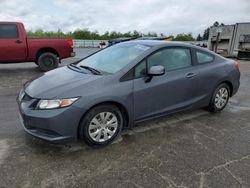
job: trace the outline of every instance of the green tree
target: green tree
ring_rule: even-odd
[[[132,32],[130,31],[125,33],[122,35],[125,37],[132,37]]]
[[[214,27],[218,27],[220,25],[218,21],[215,21],[213,25]]]
[[[198,41],[202,41],[203,38],[202,38],[200,34],[199,33],[196,39]]]
[[[158,36],[156,32],[149,32],[145,35],[148,37],[157,37]]]
[[[174,41],[194,41],[195,40],[193,36],[192,37],[192,33],[184,34],[185,33],[181,34],[178,34],[174,39]]]
[[[109,39],[109,35],[110,35],[108,31],[107,31],[102,35],[100,37],[101,40],[105,40]]]
[[[99,34],[99,32],[97,31],[91,31],[86,28],[79,28],[72,32],[70,32],[64,33],[60,28],[56,31],[45,31],[41,29],[38,29],[34,31],[31,30],[27,31],[27,36],[30,37],[37,37],[41,38],[48,37],[66,37],[76,39],[81,39],[100,40],[107,40],[117,38],[125,37],[129,37],[138,38],[144,36],[152,37],[156,37],[158,36],[156,32],[141,33],[141,32],[136,30],[132,31],[129,31],[125,33],[114,31],[111,32],[107,31],[103,34]],[[191,33],[189,34],[180,34],[176,36],[176,40],[194,40]],[[161,37],[165,36],[164,33],[159,34]]]
[[[208,40],[209,37],[210,27],[209,27],[205,29],[203,34],[203,38],[202,36],[203,40]]]
[[[138,38],[142,36],[143,35],[139,32],[135,30],[134,30],[131,37]]]
[[[203,36],[203,40],[208,40],[209,36],[210,29],[211,27],[215,27],[224,26],[225,24],[224,23],[220,23],[217,21],[215,21],[212,26],[209,27],[204,30]]]
[[[73,32],[73,38],[76,39],[91,39],[91,32],[87,29],[77,29],[77,30]]]

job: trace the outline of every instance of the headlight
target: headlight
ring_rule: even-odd
[[[79,99],[80,98],[76,97],[74,98],[62,99],[46,100],[42,99],[38,102],[37,107],[37,109],[52,109],[65,107],[69,106],[75,102],[75,101]]]

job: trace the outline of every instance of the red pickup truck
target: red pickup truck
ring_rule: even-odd
[[[27,38],[25,29],[23,24],[18,22],[0,22],[0,63],[8,63],[15,62],[13,63],[24,62],[35,62],[39,66],[41,70],[46,71],[56,68],[60,62],[60,60],[66,58],[71,57],[75,55],[73,51],[73,43],[72,39],[62,38]]]

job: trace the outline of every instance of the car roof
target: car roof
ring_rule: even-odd
[[[117,38],[109,40],[110,41],[119,41],[132,40],[134,38],[130,37],[125,37],[127,38],[123,37],[125,38]]]
[[[172,47],[176,46],[180,47],[186,47],[195,49],[206,52],[211,54],[219,56],[215,53],[214,52],[207,49],[208,48],[203,48],[189,43],[176,41],[167,41],[151,40],[130,40],[132,41],[123,42],[119,44],[137,44],[144,45],[152,47],[157,47],[161,48],[168,47]]]
[[[150,46],[154,47],[159,46],[163,47],[166,46],[180,46],[189,47],[193,47],[195,46],[187,43],[182,42],[178,42],[167,41],[153,40],[132,40],[130,41],[129,41],[123,43],[130,44],[128,43],[134,44],[138,44]]]

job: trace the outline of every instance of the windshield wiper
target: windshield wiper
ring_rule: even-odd
[[[80,69],[77,65],[72,63],[73,64],[69,64],[69,66],[71,66],[75,68],[80,70]]]
[[[88,66],[80,65],[80,67],[90,71],[91,72],[96,75],[101,75],[101,72],[93,68]],[[78,68],[79,68],[79,67],[78,66]]]

